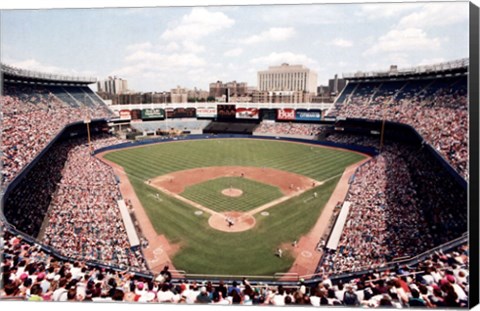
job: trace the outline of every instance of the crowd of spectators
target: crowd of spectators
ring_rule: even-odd
[[[468,118],[467,81],[466,77],[448,77],[425,80],[410,80],[401,84],[397,81],[389,81],[362,83],[350,82],[358,85],[357,89],[350,85],[351,94],[345,97],[344,102],[338,102],[336,108],[330,113],[337,116],[380,120],[384,118],[387,120],[411,125],[421,134],[423,138],[445,157],[460,174],[468,180]]]
[[[280,122],[263,122],[256,128],[255,133],[269,134],[276,135],[284,135],[307,136],[316,136],[323,132],[324,130],[322,126],[317,124],[300,123]]]
[[[12,191],[11,191],[4,197],[5,201],[3,208],[4,215],[9,223],[30,236],[37,237],[39,233],[46,213],[50,204],[51,198],[57,186],[62,177],[61,172],[68,155],[68,146],[60,142],[56,142],[51,147],[28,172],[25,177],[20,180]]]
[[[2,169],[1,186],[5,186],[9,182],[55,137],[67,124],[78,121],[83,121],[88,113],[91,119],[107,117],[112,114],[105,105],[84,105],[80,102],[76,101],[75,107],[61,100],[42,86],[20,86],[5,82],[3,89],[4,93],[1,97],[2,114],[1,153]],[[73,102],[74,98],[69,97]],[[68,90],[68,86],[63,88]]]
[[[68,257],[99,261],[105,264],[134,267],[144,270],[147,268],[141,252],[131,250],[117,202],[121,197],[112,169],[92,155],[90,146],[84,137],[55,143],[26,176],[7,197],[4,212],[9,222],[19,230],[37,238],[63,255]],[[122,140],[102,134],[92,137],[92,150],[123,142]]]
[[[348,135],[343,134],[339,133],[331,132],[326,135],[324,139],[327,141],[349,145],[357,145],[376,148],[375,149],[379,150],[380,146],[380,137],[370,137],[363,135],[352,135],[354,134]]]
[[[359,168],[350,187],[346,200],[352,203],[337,250],[326,250],[320,265],[320,270],[337,273],[344,271],[359,271],[366,268],[380,267],[396,258],[416,255],[459,237],[467,231],[467,199],[466,192],[424,148],[418,149],[396,143],[387,143],[380,154]],[[378,147],[378,140],[366,137],[337,134],[327,136],[329,141]]]
[[[85,139],[69,141],[70,146],[67,159],[61,172],[62,176],[52,197],[42,238],[43,243],[51,246],[63,255],[74,258],[83,258],[87,260],[95,260],[108,264],[146,268],[140,252],[131,252],[128,239],[121,215],[118,208],[117,201],[122,199],[112,168],[91,155],[89,145],[85,143]],[[120,142],[116,138],[94,139],[91,146],[96,149]]]
[[[278,285],[250,282],[246,279],[230,282],[194,281],[172,279],[172,275],[166,266],[157,276],[144,277],[125,271],[118,271],[90,266],[81,261],[67,262],[58,259],[46,253],[38,246],[27,243],[20,238],[5,231],[0,243],[4,251],[1,264],[3,286],[0,290],[0,299],[39,301],[100,302],[128,302],[151,303],[278,306],[319,306],[410,307],[468,307],[469,280],[468,269],[469,262],[468,247],[462,246],[445,253],[437,253],[416,266],[398,268],[381,272],[376,271],[358,276],[351,280],[334,279],[325,274],[316,282],[306,282],[302,279],[297,283]]]

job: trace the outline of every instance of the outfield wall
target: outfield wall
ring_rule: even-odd
[[[275,136],[257,136],[234,134],[219,134],[215,135],[209,134],[203,134],[201,135],[191,135],[183,137],[165,138],[147,139],[140,141],[119,144],[117,145],[101,148],[94,151],[94,154],[96,154],[108,151],[118,150],[131,147],[144,146],[165,142],[197,140],[214,139],[220,139],[234,138],[253,139],[276,140],[290,142],[306,143],[314,145],[338,148],[366,154],[370,156],[374,156],[378,154],[377,150],[372,147],[368,147],[352,145],[323,141],[314,141],[309,139],[291,138]]]

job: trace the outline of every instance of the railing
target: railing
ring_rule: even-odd
[[[469,59],[467,58],[441,63],[407,68],[403,68],[396,70],[363,72],[359,71],[355,73],[342,73],[343,78],[347,79],[363,77],[383,77],[400,75],[411,74],[417,74],[429,72],[435,72],[454,69],[465,68],[469,66]]]
[[[93,83],[97,81],[96,77],[69,76],[67,75],[55,74],[45,73],[37,71],[22,69],[7,65],[2,63],[0,65],[2,73],[7,73],[15,76],[31,78],[36,78],[48,80],[61,81],[77,82],[86,83]]]
[[[210,103],[209,107],[215,107],[219,104],[223,104],[234,105],[238,108],[246,108],[269,109],[282,109],[286,108],[295,109],[312,109],[327,110],[333,107],[334,103],[264,103],[242,103],[238,102],[236,103]],[[146,109],[155,109],[159,108],[163,109],[168,108],[190,108],[206,107],[206,103],[196,102],[198,103],[190,103],[145,103],[117,105],[109,105],[110,109],[117,112],[121,110]]]

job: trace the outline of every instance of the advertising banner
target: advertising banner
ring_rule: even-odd
[[[319,110],[296,110],[295,115],[295,120],[302,121],[320,121],[321,119],[321,111]]]
[[[172,118],[192,118],[196,117],[196,109],[194,108],[177,108],[173,110]]]
[[[135,109],[131,110],[131,119],[134,120],[140,120],[141,118],[141,110],[139,109]]]
[[[165,118],[165,113],[163,109],[157,108],[155,109],[143,109],[142,112],[142,118],[143,120],[154,119],[161,119]]]
[[[255,108],[236,108],[236,118],[241,119],[259,119],[259,109]]]
[[[174,110],[173,108],[165,108],[165,113],[167,118],[173,118],[173,114]]]
[[[277,120],[295,120],[295,110],[293,109],[278,109],[277,112]]]
[[[277,112],[276,109],[260,109],[260,118],[263,120],[270,120],[274,121],[276,117]]]
[[[235,119],[236,113],[236,106],[234,105],[217,105],[217,115],[218,119],[223,119],[223,120],[227,119],[231,119],[229,120]]]
[[[198,107],[196,111],[197,117],[204,118],[213,118],[216,116],[217,112],[216,107]]]
[[[120,109],[119,114],[120,119],[125,120],[131,120],[131,115],[130,110],[121,110]]]

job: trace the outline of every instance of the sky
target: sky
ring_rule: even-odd
[[[225,82],[232,81],[247,82],[249,86],[257,86],[257,72],[282,63],[301,64],[317,72],[319,85],[324,85],[336,74],[359,71],[386,70],[393,64],[402,67],[430,64],[468,57],[468,2],[324,4],[302,5],[291,1],[292,5],[219,6],[67,9],[32,10],[1,10],[1,62],[21,68],[74,75],[92,76],[102,79],[114,75],[128,80],[129,88],[138,91],[167,91],[177,86],[208,90],[209,83],[219,80]]]

